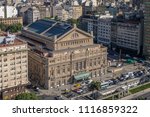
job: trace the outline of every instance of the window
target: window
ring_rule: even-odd
[[[4,61],[5,63],[7,60],[7,58],[5,58]]]
[[[57,73],[60,74],[60,67],[58,65],[57,69]]]
[[[62,72],[65,73],[65,65],[63,65],[63,67]]]

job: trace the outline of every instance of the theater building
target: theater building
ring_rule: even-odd
[[[43,87],[47,89],[64,85],[68,84],[70,82],[75,82],[81,80],[99,78],[102,76],[100,75],[106,74],[107,70],[107,48],[102,46],[103,45],[93,43],[93,37],[92,35],[81,30],[76,27],[65,23],[48,20],[44,20],[42,19],[33,23],[26,27],[22,30],[22,34],[20,38],[28,42],[28,44],[30,49],[29,56],[29,78],[31,82],[37,85],[41,85]]]

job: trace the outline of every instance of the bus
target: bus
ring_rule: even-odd
[[[108,85],[109,87],[109,82],[102,82],[101,84],[101,88],[102,90],[107,89]]]

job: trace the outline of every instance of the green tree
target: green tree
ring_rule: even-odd
[[[6,31],[8,27],[8,26],[2,23],[0,23],[0,28],[2,31]]]
[[[90,88],[91,91],[92,89],[92,96],[95,100],[95,96],[94,91],[96,90],[100,90],[101,84],[101,82],[96,81],[92,81],[89,88]]]
[[[5,31],[9,31],[13,33],[20,31],[21,31],[22,27],[22,24],[18,23],[18,24],[7,25],[2,23],[1,22],[0,27],[1,30],[7,32]]]
[[[36,95],[33,93],[24,93],[17,95],[15,99],[18,100],[37,100],[38,99]]]
[[[92,81],[90,85],[90,89],[93,91],[96,90],[100,90],[101,84],[100,82],[96,81]]]
[[[78,26],[79,26],[79,20],[77,19],[69,19],[66,21],[72,25],[75,24]]]

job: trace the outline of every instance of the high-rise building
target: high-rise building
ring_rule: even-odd
[[[28,50],[27,43],[22,41],[21,40],[17,38],[13,35],[8,34],[7,36],[0,36],[0,98],[5,99],[9,99],[13,98],[17,95],[23,92],[25,92],[25,86],[28,82]]]
[[[144,6],[145,6],[144,15],[144,45],[143,54],[148,57],[150,57],[150,0],[143,0]]]

